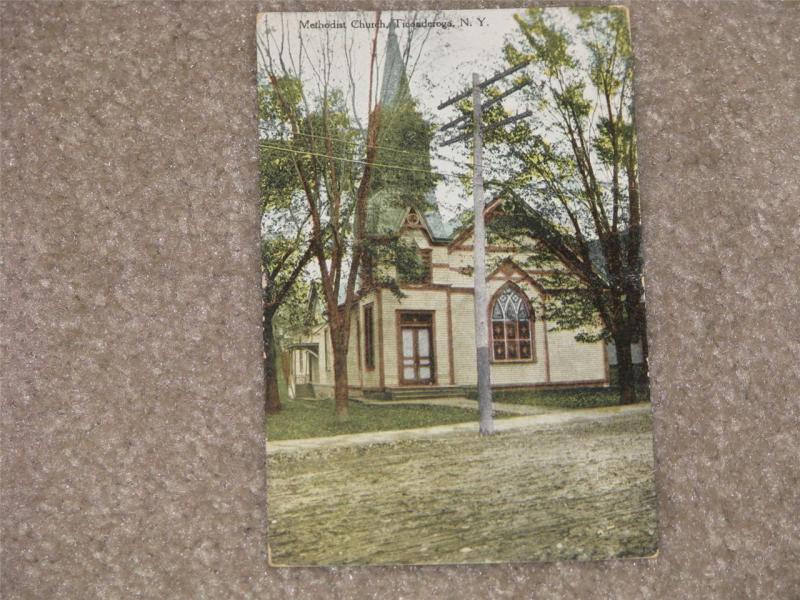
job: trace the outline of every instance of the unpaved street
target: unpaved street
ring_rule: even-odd
[[[509,431],[484,439],[469,431],[431,440],[408,440],[380,445],[321,449],[270,455],[268,461],[269,542],[273,565],[491,562],[602,558],[653,555],[656,545],[656,532],[652,440],[649,411],[592,422],[580,422]]]

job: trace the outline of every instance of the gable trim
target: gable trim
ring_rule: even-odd
[[[530,284],[541,293],[545,297],[549,296],[549,292],[527,271],[521,267],[514,261],[510,258],[505,258],[500,265],[491,272],[487,277],[487,281],[495,278],[508,281],[524,281]],[[513,272],[519,274],[522,279],[516,279],[512,277]],[[495,277],[500,273],[504,276]]]
[[[446,246],[450,244],[451,240],[434,237],[427,219],[423,213],[413,207],[407,207],[396,234],[400,236],[407,230],[420,230],[424,232],[430,244],[437,246]],[[409,223],[409,217],[412,213],[416,215],[417,223]]]
[[[467,225],[448,245],[448,252],[457,249],[461,249],[463,245],[462,242],[472,234],[474,227],[473,225]],[[496,196],[484,207],[484,217],[485,223],[489,222],[497,208],[502,205],[502,199],[500,196]]]

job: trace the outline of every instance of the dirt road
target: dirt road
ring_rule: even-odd
[[[653,555],[656,545],[656,532],[652,440],[649,413],[636,413],[598,421],[560,424],[529,431],[515,429],[486,439],[469,432],[431,440],[408,440],[374,446],[328,448],[271,455],[268,459],[269,540],[272,564],[307,565],[492,562],[603,558]]]

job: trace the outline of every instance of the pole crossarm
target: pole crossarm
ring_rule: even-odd
[[[524,62],[509,68],[487,79],[482,82],[478,83],[478,87],[482,89],[503,78],[518,71],[528,65],[531,61],[526,61]],[[459,101],[467,98],[471,96],[473,92],[472,87],[463,92],[445,101],[438,106],[439,111],[440,110]]]
[[[526,81],[513,86],[498,96],[489,100],[481,105],[482,112],[499,102],[513,93],[525,87],[530,84],[530,81]],[[460,127],[464,127],[472,115],[468,114],[465,114],[443,125],[439,129],[440,131],[444,131],[454,126],[459,125]]]
[[[488,132],[500,127],[513,123],[517,121],[528,117],[532,115],[532,113],[529,109],[525,111],[508,117],[501,120],[496,123],[490,125],[483,128],[484,132]]]
[[[465,141],[471,138],[473,134],[471,133],[465,133],[445,141],[441,143],[441,146],[447,146],[461,141]]]
[[[523,111],[525,112],[510,116],[498,122],[482,128],[484,132],[488,132],[498,128],[528,117],[533,114],[530,110]],[[445,141],[441,143],[441,146],[447,146],[456,143],[460,141],[464,141],[472,137],[472,133],[466,133]]]

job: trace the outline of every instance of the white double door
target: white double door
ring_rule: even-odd
[[[402,383],[409,384],[426,384],[433,383],[434,370],[431,327],[401,327],[402,347]]]

